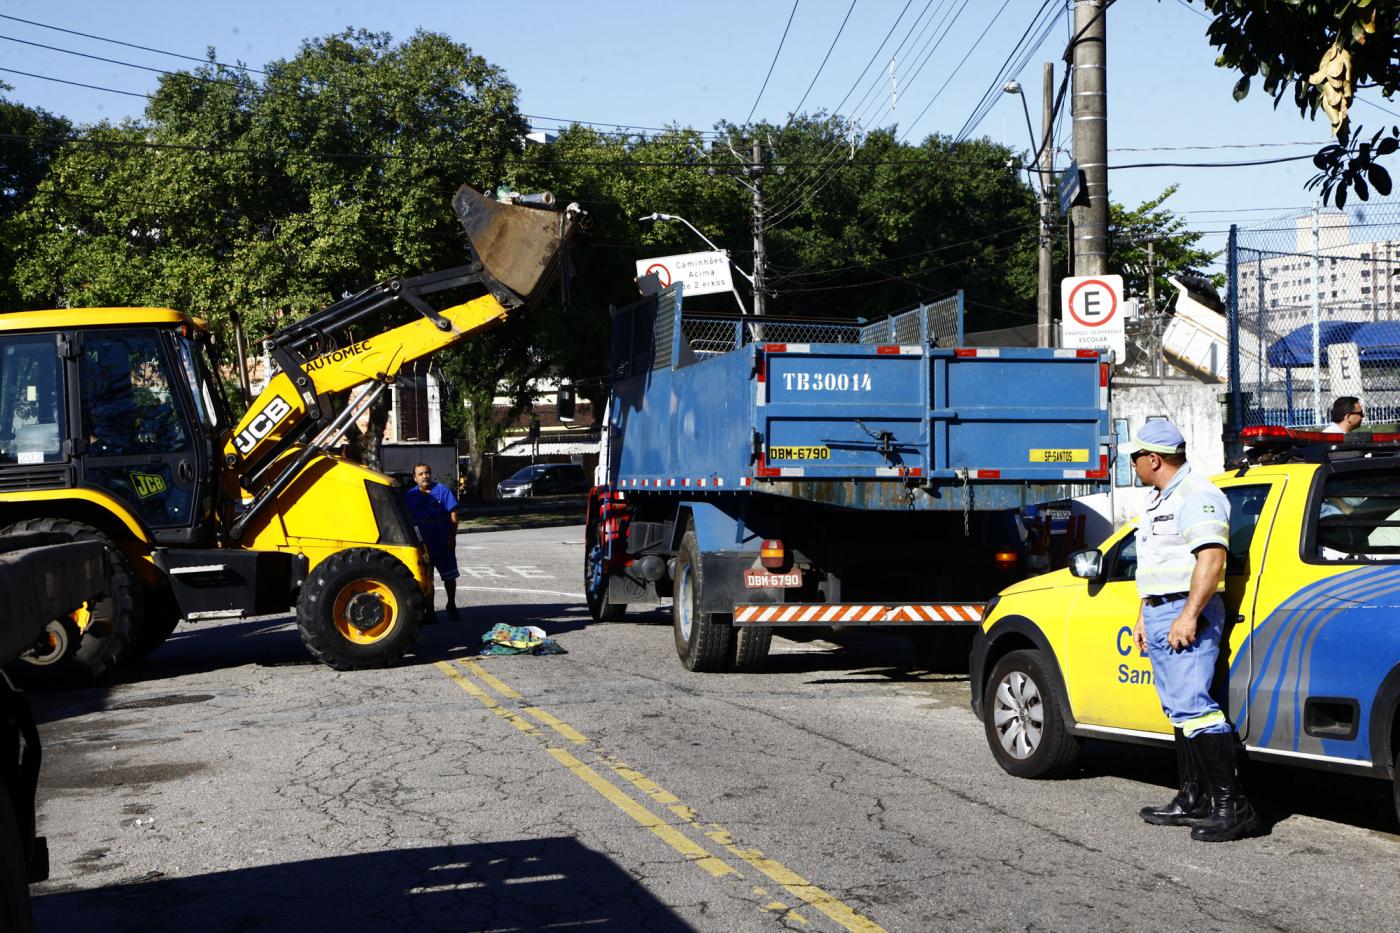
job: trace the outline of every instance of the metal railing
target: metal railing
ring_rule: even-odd
[[[1251,228],[1233,229],[1228,272],[1236,317],[1230,345],[1232,418],[1239,416],[1239,426],[1274,424],[1317,426],[1327,423],[1333,398],[1350,395],[1361,398],[1370,422],[1400,421],[1400,204],[1362,205],[1344,211],[1316,209],[1290,214]]]

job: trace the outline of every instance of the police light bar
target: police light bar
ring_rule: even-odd
[[[1400,442],[1400,432],[1353,432],[1349,434],[1292,428],[1274,425],[1244,427],[1240,433],[1241,439],[1255,446],[1280,446],[1277,442],[1298,443],[1318,443],[1340,445],[1352,445]]]

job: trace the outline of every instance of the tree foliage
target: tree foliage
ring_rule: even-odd
[[[1320,108],[1328,117],[1338,142],[1321,149],[1313,161],[1319,172],[1308,184],[1309,188],[1321,186],[1324,201],[1333,196],[1338,208],[1345,205],[1349,190],[1365,201],[1373,188],[1384,197],[1391,192],[1390,174],[1374,160],[1392,153],[1400,143],[1400,126],[1365,137],[1363,127],[1351,125],[1350,108],[1357,87],[1376,87],[1389,100],[1400,87],[1400,58],[1397,54],[1397,36],[1400,32],[1400,0],[1201,0],[1203,6],[1215,16],[1207,31],[1211,44],[1220,50],[1216,65],[1241,72],[1233,93],[1236,100],[1244,99],[1256,77],[1277,106],[1290,94],[1301,115],[1314,119]]]
[[[1150,281],[1159,300],[1170,294],[1169,278],[1174,275],[1205,276],[1206,267],[1217,257],[1215,253],[1197,247],[1204,234],[1191,231],[1184,220],[1162,205],[1179,189],[1173,184],[1156,196],[1131,209],[1118,204],[1110,204],[1110,266],[1123,276],[1125,293],[1146,298]],[[1151,258],[1149,262],[1149,242],[1151,246]]]

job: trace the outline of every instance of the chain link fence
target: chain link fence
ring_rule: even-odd
[[[1302,211],[1233,232],[1229,269],[1237,310],[1238,331],[1231,343],[1232,403],[1240,426],[1278,424],[1301,427],[1326,425],[1333,399],[1347,394],[1361,398],[1369,423],[1400,421],[1400,252],[1400,203],[1360,204],[1342,211],[1326,209]]]

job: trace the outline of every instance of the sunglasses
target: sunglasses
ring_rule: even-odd
[[[1135,464],[1139,458],[1149,455],[1152,452],[1146,451],[1136,451],[1130,455],[1130,461]]]
[[[1347,413],[1349,414],[1347,415],[1356,416],[1360,418],[1364,418],[1364,411],[1355,411]]]

